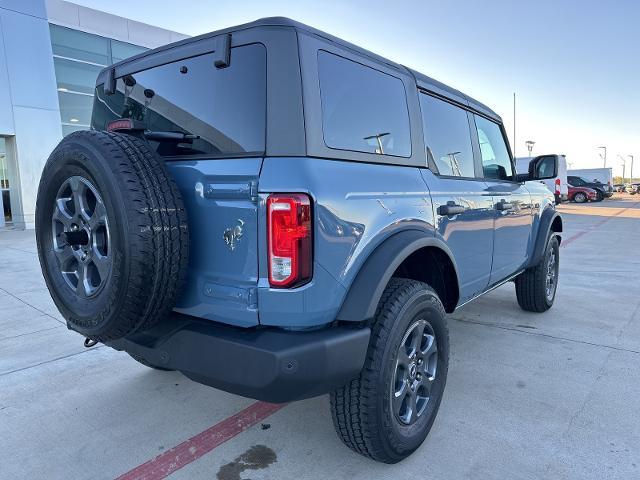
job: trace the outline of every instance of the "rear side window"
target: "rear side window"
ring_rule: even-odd
[[[475,114],[475,120],[482,161],[484,177],[486,178],[502,180],[512,180],[513,176],[513,169],[505,140],[499,125]]]
[[[423,127],[427,157],[430,165],[435,164],[440,175],[471,178],[475,176],[474,160],[473,155],[469,122],[466,111],[452,104],[429,95],[420,93],[420,100],[423,122]]]
[[[109,122],[119,118],[129,118],[142,122],[145,128],[153,132],[178,132],[194,136],[186,141],[164,140],[150,142],[161,156],[170,157],[200,155],[215,157],[262,154],[265,150],[266,96],[266,55],[264,46],[256,44],[233,48],[231,52],[231,63],[227,68],[219,69],[214,66],[214,54],[206,54],[174,62],[129,75],[118,79],[116,93],[106,96],[102,86],[97,87],[92,120],[92,128],[104,130]]]
[[[404,86],[400,79],[380,71],[324,51],[318,51],[318,69],[322,108],[322,123],[325,144],[330,148],[393,156],[411,157],[411,145],[409,117]]]

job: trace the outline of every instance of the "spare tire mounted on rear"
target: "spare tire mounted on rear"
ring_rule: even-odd
[[[188,258],[188,234],[186,214],[180,193],[162,161],[144,140],[127,134],[80,130],[64,138],[51,155],[45,166],[39,186],[36,209],[36,235],[39,258],[45,280],[54,301],[67,321],[69,328],[97,341],[113,340],[147,328],[159,321],[170,312],[184,280]]]

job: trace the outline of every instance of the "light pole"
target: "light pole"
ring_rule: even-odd
[[[604,155],[601,154],[601,159],[602,157],[604,161],[604,165],[602,166],[606,167],[607,151],[607,147],[605,146],[599,146],[598,149],[603,149],[604,151]]]
[[[536,142],[531,140],[524,141],[528,151],[530,157],[532,154],[532,150]]]
[[[631,158],[630,173],[630,183],[634,184],[633,183],[633,163],[634,157],[633,155],[629,155],[627,156]]]
[[[617,156],[622,160],[623,163],[621,164],[623,167],[623,174],[622,178],[623,188],[624,189],[625,182],[626,166],[626,162],[625,158],[620,155]]]

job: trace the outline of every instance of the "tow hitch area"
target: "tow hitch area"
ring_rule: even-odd
[[[275,328],[240,329],[175,313],[167,320],[147,331],[122,339],[106,342],[110,346],[164,369],[178,370],[194,381],[247,397],[274,403],[279,403],[308,398],[326,393],[343,385],[359,374],[364,362],[370,335],[370,328],[356,328],[349,325],[304,332],[287,331]]]

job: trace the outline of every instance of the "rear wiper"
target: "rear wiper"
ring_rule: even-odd
[[[146,139],[159,142],[192,143],[194,139],[200,138],[200,135],[186,134],[181,132],[163,131],[144,131],[143,133]]]

